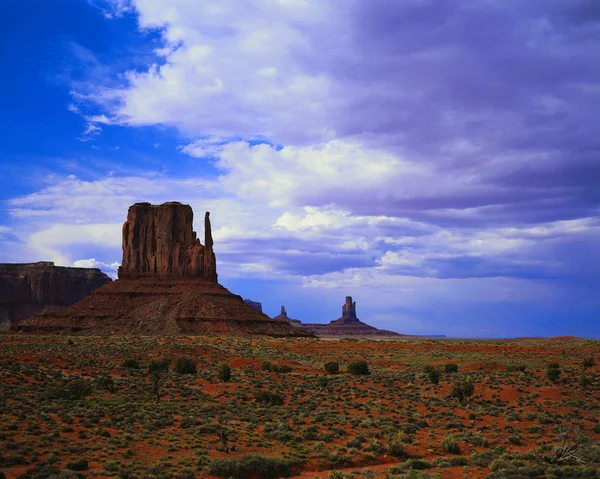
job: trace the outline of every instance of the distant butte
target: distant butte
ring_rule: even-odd
[[[347,296],[344,304],[342,307],[342,316],[336,320],[332,321],[327,324],[303,324],[303,328],[319,336],[342,336],[346,337],[351,336],[361,337],[378,336],[394,336],[396,337],[405,336],[398,333],[390,331],[377,329],[359,320],[356,314],[356,302],[353,302],[351,296]]]
[[[233,294],[217,282],[217,272],[209,212],[205,216],[205,242],[202,246],[193,229],[193,213],[191,207],[177,202],[160,204],[136,203],[129,208],[122,235],[123,257],[117,280],[98,289],[86,298],[63,311],[44,315],[23,322],[16,327],[18,331],[36,333],[138,334],[143,335],[170,334],[225,335],[243,336],[262,335],[278,337],[309,337],[313,334],[292,327],[287,321],[272,319],[245,303],[241,297]]]

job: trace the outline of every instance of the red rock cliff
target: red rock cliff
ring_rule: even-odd
[[[122,264],[119,270],[119,278],[159,277],[164,278],[201,278],[217,282],[216,259],[214,254],[209,212],[205,217],[205,245],[202,245],[193,229],[193,212],[191,207],[177,202],[170,202],[159,205],[152,205],[148,203],[136,203],[129,208],[127,219],[123,226],[123,253]]]
[[[110,278],[98,269],[88,268],[57,267],[51,262],[39,262],[20,264],[0,264],[0,329],[6,329],[11,325],[45,311],[62,309],[79,301],[101,286],[111,282]]]

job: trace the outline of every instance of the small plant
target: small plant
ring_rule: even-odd
[[[99,389],[107,391],[113,394],[116,392],[116,387],[114,381],[111,376],[104,376],[100,378],[99,378],[97,382],[98,387]]]
[[[370,373],[368,365],[365,360],[357,360],[349,363],[347,369],[350,374],[357,375],[369,375]]]
[[[197,371],[196,363],[192,359],[186,358],[179,358],[175,361],[174,368],[174,372],[181,374],[195,374]]]
[[[67,469],[73,471],[84,471],[88,469],[89,465],[89,463],[87,459],[81,459],[81,460],[74,462],[68,463],[66,466]]]
[[[439,379],[440,375],[438,371],[434,369],[427,373],[427,376],[429,380],[431,383],[436,385],[439,383]]]
[[[464,402],[467,398],[473,395],[474,391],[474,385],[469,381],[459,381],[453,385],[449,395],[449,397],[458,399],[460,402]]]
[[[273,364],[268,361],[264,361],[261,368],[263,371],[272,372],[277,369],[276,366],[272,365]]]
[[[160,389],[162,385],[163,381],[162,375],[161,375],[160,371],[153,371],[150,375],[150,381],[152,390],[155,397],[156,403],[158,403],[160,399]]]
[[[275,393],[272,393],[267,391],[259,390],[260,391],[255,391],[253,395],[256,402],[267,406],[274,406],[283,405],[284,402],[283,397]]]
[[[170,366],[171,360],[167,358],[164,358],[160,360],[153,360],[149,363],[148,370],[150,372],[158,371],[162,371],[164,372],[168,371]]]
[[[589,358],[585,358],[582,363],[582,367],[585,371],[586,370],[595,366],[595,361],[593,357],[587,357]]]
[[[339,372],[339,362],[335,361],[331,361],[326,363],[325,363],[324,367],[326,372],[330,374],[338,374]]]
[[[522,364],[511,364],[507,366],[506,370],[509,372],[516,372],[520,371],[521,372],[525,372],[527,368],[526,365]]]
[[[123,368],[134,369],[140,369],[140,366],[137,360],[133,359],[128,359],[130,360],[125,360],[122,365]]]
[[[316,383],[319,388],[321,388],[326,389],[327,388],[329,384],[329,380],[327,377],[323,376],[322,376],[318,378]]]
[[[287,365],[282,365],[275,369],[275,373],[276,372],[284,374],[288,373],[292,371],[292,367],[291,367]]]
[[[444,369],[445,373],[456,373],[458,370],[458,365],[453,363],[449,363],[445,365]]]
[[[345,476],[344,475],[341,471],[335,470],[332,471],[331,470],[327,476],[327,479],[344,479]]]
[[[452,454],[460,454],[461,450],[456,439],[456,436],[452,434],[448,434],[443,440],[441,444],[443,449],[448,452]]]
[[[209,472],[213,475],[226,478],[241,479],[247,479],[257,477],[264,479],[274,479],[280,477],[289,477],[290,473],[290,468],[287,463],[279,459],[272,458],[254,455],[249,455],[239,459],[215,459],[209,466]]]
[[[593,383],[593,377],[589,376],[582,372],[580,378],[580,385],[581,385],[583,389],[585,389]]]
[[[228,364],[225,363],[220,366],[218,373],[218,376],[221,381],[228,382],[231,378],[231,369]]]
[[[389,455],[396,457],[403,457],[406,455],[405,434],[400,432],[393,435],[389,440],[387,447],[387,451]]]
[[[556,383],[561,375],[561,371],[556,363],[551,363],[548,367],[548,368],[546,372],[546,376],[551,382]],[[552,366],[556,366],[557,367],[552,367]]]

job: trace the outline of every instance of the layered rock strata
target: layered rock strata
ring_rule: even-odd
[[[77,268],[56,266],[51,262],[38,262],[19,264],[0,264],[0,330],[6,330],[22,321],[33,317],[38,314],[61,310],[77,302],[86,297],[99,287],[111,282],[109,277],[96,268]]]

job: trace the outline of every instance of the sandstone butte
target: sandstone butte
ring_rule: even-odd
[[[35,263],[11,264],[0,264],[0,331],[5,331],[22,321],[39,314],[62,310],[86,297],[97,288],[111,282],[109,277],[96,268],[79,268],[55,266],[53,262],[39,262]]]
[[[359,320],[356,314],[356,302],[353,302],[351,296],[347,296],[344,304],[342,307],[342,316],[336,320],[332,321],[327,324],[309,324],[301,323],[304,329],[319,336],[341,336],[346,337],[355,336],[359,337],[372,336],[392,336],[399,337],[404,335],[390,331],[378,329]]]
[[[46,314],[23,322],[16,327],[20,332],[76,334],[137,334],[141,335],[174,334],[248,336],[254,335],[312,337],[311,333],[294,328],[286,321],[273,319],[246,304],[241,297],[232,293],[217,282],[217,272],[209,212],[206,213],[204,222],[205,232],[204,244],[200,243],[193,229],[193,212],[191,207],[177,202],[160,204],[136,203],[129,208],[122,236],[123,257],[117,280],[103,286],[86,298],[63,311]]]

